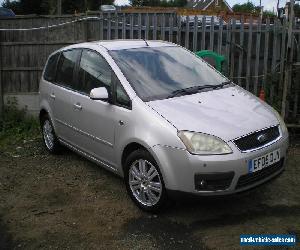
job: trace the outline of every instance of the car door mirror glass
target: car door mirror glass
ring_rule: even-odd
[[[106,88],[104,87],[98,87],[100,88],[95,88],[91,90],[90,94],[90,98],[93,100],[103,100],[107,101],[109,98],[108,92]]]

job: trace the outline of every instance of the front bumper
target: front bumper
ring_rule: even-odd
[[[233,154],[221,155],[210,155],[206,156],[200,155],[191,155],[188,151],[181,149],[165,146],[157,145],[152,148],[156,160],[159,165],[164,179],[165,185],[167,190],[194,194],[204,196],[232,194],[250,189],[263,183],[273,178],[283,171],[287,159],[288,139],[287,135],[274,143],[264,148],[251,152],[243,153],[231,142],[228,143],[233,150]],[[278,149],[280,149],[281,161],[277,166],[270,166],[260,171],[256,172],[258,176],[248,178],[248,161]],[[199,186],[202,179],[204,179],[207,177],[210,188],[203,190]]]

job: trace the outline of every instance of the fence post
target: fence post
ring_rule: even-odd
[[[190,31],[189,26],[189,15],[187,15],[186,18],[185,33],[185,48],[188,49],[189,49],[189,29]]]
[[[244,46],[245,46],[244,42],[245,38],[245,32],[244,27],[245,29],[244,23],[245,25],[245,19],[243,15],[241,18],[240,39],[240,45],[242,49],[239,51],[239,55],[238,72],[238,83],[241,87],[243,82],[241,77],[244,71],[243,69],[244,61],[245,52],[246,50]]]
[[[118,36],[119,30],[118,31],[119,27],[119,23],[118,12],[116,11],[114,15],[114,20],[115,18],[114,22],[115,20],[115,36],[114,34],[115,39],[118,39],[119,35]]]
[[[286,58],[287,58],[286,62],[284,80],[282,100],[281,110],[281,114],[283,118],[283,120],[286,116],[286,111],[287,93],[290,76],[292,69],[293,60],[292,55],[293,30],[294,16],[294,0],[290,0],[290,7],[288,25],[288,36],[286,54]]]
[[[199,16],[195,15],[194,20],[194,25],[193,40],[193,51],[196,52],[197,52],[198,44],[198,17]]]
[[[57,0],[57,15],[61,16],[62,14],[62,0]]]
[[[87,16],[88,18],[87,13],[86,11],[85,18],[86,18],[84,22],[84,26],[85,26],[84,30],[85,34],[85,41],[88,42],[88,21]]]
[[[181,15],[178,15],[177,18],[177,44],[180,45],[181,45]]]
[[[262,23],[262,19],[259,19],[257,26],[256,33],[256,41],[255,56],[254,73],[255,77],[254,82],[254,86],[253,92],[257,97],[258,92],[258,88],[259,80],[260,80],[258,76],[260,71],[260,51],[261,41]]]
[[[104,31],[103,26],[104,25],[103,18],[103,14],[104,13],[100,12],[99,17],[99,40],[103,40],[103,29]]]
[[[250,24],[249,22],[248,39],[247,53],[246,66],[247,64],[246,73],[246,90],[248,90],[248,92],[250,88],[251,76],[251,68],[252,50],[252,46],[253,22],[253,18],[251,15]]]
[[[2,71],[3,73],[2,68],[3,68],[2,65],[2,31],[0,31],[0,120],[2,119],[3,113],[4,101],[3,84]]]

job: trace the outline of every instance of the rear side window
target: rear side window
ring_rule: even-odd
[[[59,53],[55,53],[57,54],[52,55],[49,59],[46,66],[44,74],[44,79],[51,82],[55,80],[56,66],[59,55]]]
[[[62,52],[58,62],[57,68],[56,81],[58,84],[74,89],[74,85],[73,74],[80,51],[81,50],[69,50],[71,51],[66,51]]]

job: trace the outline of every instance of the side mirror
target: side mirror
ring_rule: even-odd
[[[90,98],[93,100],[108,100],[109,98],[108,92],[106,88],[104,87],[98,87],[100,88],[95,88],[91,90],[90,94]]]

